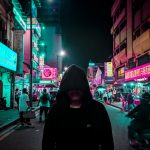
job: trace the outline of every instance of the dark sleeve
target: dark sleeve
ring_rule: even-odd
[[[139,105],[137,106],[127,114],[127,117],[131,117],[136,113],[137,113],[139,109],[141,106],[142,105]]]
[[[44,127],[43,137],[42,144],[42,150],[54,150],[55,146],[56,138],[55,139],[56,132],[55,134],[56,130],[56,110],[54,109],[57,109],[53,107],[50,111]]]
[[[101,150],[114,150],[114,144],[112,132],[112,129],[109,117],[107,112],[104,106],[101,104],[99,108],[99,113],[102,113],[98,115],[102,117],[100,123],[99,121],[100,126],[100,130],[99,128],[101,135],[102,133],[102,137],[100,138],[101,140]]]

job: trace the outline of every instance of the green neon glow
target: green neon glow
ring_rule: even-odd
[[[95,66],[95,63],[89,63],[89,66]]]
[[[6,46],[2,43],[0,41],[0,59],[1,57],[0,66],[1,66],[8,69],[15,71],[16,71],[17,61],[17,53],[12,50]]]
[[[42,29],[45,30],[45,26],[43,26]]]
[[[45,57],[45,54],[43,53],[39,55],[42,57]]]
[[[13,11],[15,15],[15,17],[18,22],[25,31],[26,31],[26,24],[19,13],[16,9],[17,8],[13,8]]]
[[[134,86],[134,83],[129,84],[132,86]]]
[[[40,43],[41,46],[45,46],[45,43],[43,42]]]

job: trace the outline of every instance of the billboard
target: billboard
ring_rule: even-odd
[[[150,63],[146,63],[148,64],[145,64],[141,66],[139,66],[135,68],[128,70],[125,72],[125,81],[129,81],[139,79],[141,78],[150,77]]]
[[[45,67],[44,66],[42,73],[42,80],[53,80],[57,78],[57,68]]]
[[[105,62],[105,77],[113,77],[113,67],[112,62]]]
[[[5,68],[8,69],[13,70],[11,71],[16,71],[17,63],[17,53],[12,50],[0,42],[0,66]]]

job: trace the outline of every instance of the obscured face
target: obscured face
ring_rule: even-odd
[[[81,101],[82,95],[82,91],[78,90],[70,90],[68,93],[68,95],[71,101],[73,102],[74,100],[74,102],[77,101]]]

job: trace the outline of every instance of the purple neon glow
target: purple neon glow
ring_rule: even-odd
[[[146,63],[148,64],[145,64],[141,66],[134,68],[125,72],[125,81],[128,81],[137,79],[146,77],[150,77],[150,63]]]

